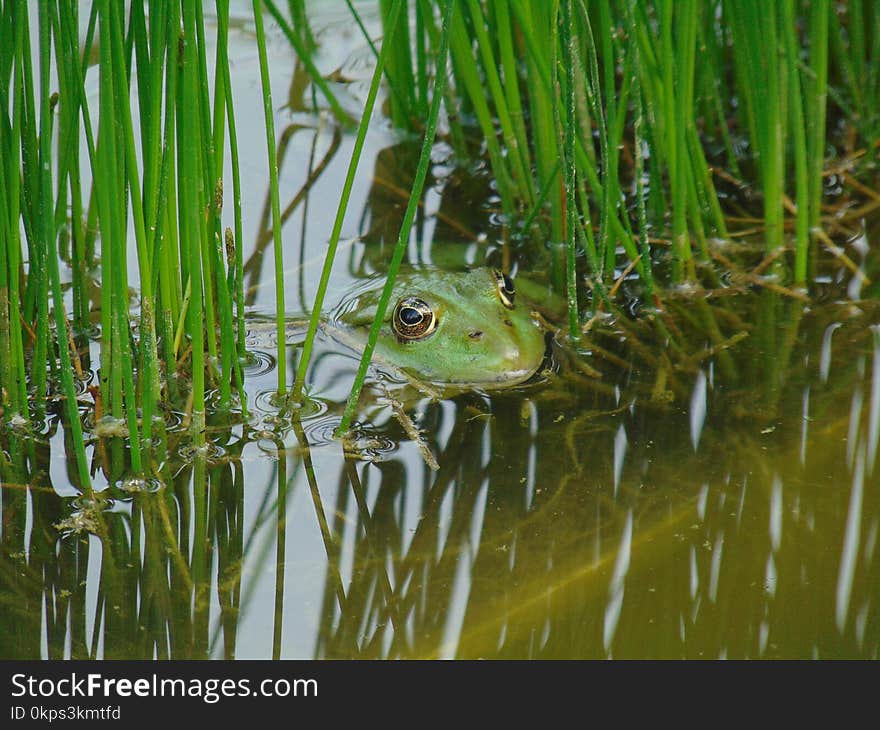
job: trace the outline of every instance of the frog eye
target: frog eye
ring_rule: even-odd
[[[428,336],[437,328],[437,318],[428,304],[419,298],[410,296],[401,298],[395,307],[392,318],[392,325],[395,332],[401,340],[415,340],[422,339]]]
[[[515,291],[514,285],[512,280],[508,275],[501,272],[500,270],[494,269],[493,271],[496,281],[497,290],[502,303],[507,309],[513,309],[514,305]]]

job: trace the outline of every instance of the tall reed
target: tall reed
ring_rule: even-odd
[[[358,400],[389,302],[394,284],[409,238],[411,228],[422,192],[429,165],[438,123],[439,113],[447,79],[446,72],[447,56],[449,52],[454,0],[445,0],[432,99],[418,163],[410,196],[403,218],[397,242],[390,262],[385,285],[376,306],[376,314],[370,328],[355,380],[336,434],[343,434],[347,432],[356,410]]]
[[[449,29],[450,79],[444,98],[447,115],[442,132],[460,155],[472,155],[475,131],[492,170],[506,229],[515,231],[512,243],[543,268],[568,302],[568,333],[576,339],[585,320],[583,303],[607,307],[611,282],[634,271],[645,301],[663,304],[662,287],[687,282],[719,286],[731,259],[717,255],[717,245],[755,223],[751,199],[760,200],[760,226],[751,233],[763,238],[768,271],[779,283],[807,287],[819,251],[817,241],[826,241],[823,195],[830,113],[843,113],[852,139],[875,148],[880,118],[875,105],[880,77],[880,12],[861,2],[832,7],[830,2],[697,0],[555,0],[549,7],[523,0],[453,0]],[[401,33],[382,69],[389,83],[391,122],[408,129],[432,128],[423,99],[430,54],[440,66],[437,26],[441,3],[418,0],[408,21],[384,1],[379,5],[388,44],[394,31]],[[737,377],[712,311],[698,300],[695,311],[717,349],[719,366],[726,377]],[[719,180],[751,190],[751,197],[718,193]],[[353,4],[347,3],[360,29],[367,34]],[[396,272],[396,255],[389,264],[389,280]],[[299,384],[309,359],[300,360]],[[351,400],[342,427],[353,413]]]
[[[672,260],[670,283],[696,279],[698,270],[710,272],[709,239],[729,237],[731,209],[716,189],[718,174],[739,179],[761,194],[764,247],[778,258],[776,274],[803,285],[821,217],[829,73],[845,83],[835,100],[867,144],[873,143],[878,126],[876,99],[880,74],[880,12],[860,1],[833,8],[827,0],[806,4],[795,0],[747,1],[577,0],[542,5],[521,0],[455,0],[450,34],[451,76],[447,97],[448,133],[451,140],[463,138],[459,110],[469,113],[482,138],[508,225],[527,220],[530,229],[520,231],[520,245],[570,241],[556,251],[577,250],[579,275],[608,282],[631,263],[651,295],[658,261]],[[413,129],[413,114],[425,108],[415,102],[430,45],[404,35],[394,48],[386,71],[397,81],[392,85],[391,118],[398,125]],[[397,18],[396,26],[434,35],[439,4],[420,0],[407,23]],[[566,255],[549,257],[550,274],[560,290],[569,291],[571,264]],[[386,32],[391,26],[388,1],[379,3]],[[670,238],[669,252],[651,245],[651,238]],[[794,231],[792,258],[778,255],[789,247],[788,228]],[[576,247],[571,247],[571,225],[578,228]]]
[[[320,321],[321,313],[338,245],[347,208],[382,77],[385,69],[385,64],[393,46],[394,34],[398,26],[398,15],[402,15],[405,0],[395,0],[390,16],[390,31],[378,57],[351,155],[325,257],[311,313],[307,331],[293,389],[293,397],[297,400],[301,398],[314,341]]]
[[[555,0],[549,7],[523,0],[452,0],[448,2],[381,0],[382,44],[367,40],[378,58],[293,389],[300,397],[341,225],[381,78],[389,83],[391,120],[426,140],[389,276],[393,280],[428,165],[430,146],[445,105],[445,134],[460,155],[474,154],[474,132],[489,159],[513,253],[530,252],[568,301],[568,333],[578,338],[589,307],[608,306],[612,281],[632,271],[649,300],[661,284],[719,280],[717,257],[710,256],[710,238],[726,239],[735,220],[716,187],[719,177],[738,179],[761,195],[762,236],[776,276],[806,286],[822,232],[823,174],[829,139],[829,99],[864,149],[880,137],[877,102],[880,86],[880,14],[871,3],[728,0]],[[110,439],[112,470],[150,471],[149,445],[164,438],[163,407],[170,402],[187,411],[195,443],[203,444],[208,392],[216,390],[221,411],[234,407],[233,388],[241,388],[244,351],[241,187],[228,53],[229,1],[218,1],[214,72],[210,73],[208,27],[201,2],[132,4],[127,11],[110,0],[96,0],[89,8],[85,39],[79,37],[81,5],[68,0],[41,0],[35,11],[22,0],[1,0],[0,23],[0,381],[6,425],[43,417],[58,382],[72,434],[79,427],[78,350],[94,319],[100,319],[99,388],[95,394],[96,437]],[[283,321],[284,306],[273,114],[260,0],[254,6],[263,87],[273,206],[279,353],[279,393],[286,393]],[[301,0],[288,2],[290,23],[272,0],[265,7],[281,26],[334,115],[344,125],[349,117],[313,61],[317,46]],[[228,149],[233,165],[231,225],[225,227],[223,169]],[[89,482],[82,436],[74,438],[80,482]],[[98,73],[98,107],[91,110],[84,85],[90,73]],[[89,278],[101,277],[99,297],[90,294]],[[365,34],[362,19],[349,1],[352,16]],[[40,43],[31,48],[34,21]]]
[[[83,490],[90,482],[74,372],[86,371],[76,345],[91,334],[89,320],[100,317],[99,390],[93,392],[95,422],[88,437],[109,440],[111,457],[108,478],[118,478],[125,469],[144,475],[152,470],[149,450],[164,434],[163,408],[188,410],[194,442],[203,444],[207,388],[217,389],[220,409],[232,408],[232,387],[241,386],[244,334],[234,330],[234,306],[242,307],[240,187],[227,53],[228,1],[218,2],[213,105],[209,97],[208,27],[201,2],[132,4],[128,10],[111,0],[96,0],[89,8],[68,0],[41,0],[38,7],[19,0],[5,0],[0,7],[0,158],[0,349],[0,380],[5,424],[42,416],[58,382]],[[222,211],[227,120],[233,152],[234,230],[223,244]],[[94,72],[98,78],[98,108],[90,110],[85,79]],[[79,36],[79,12],[89,12],[85,42]],[[31,48],[30,22],[39,24],[39,47]],[[101,281],[99,297],[91,298],[88,282],[95,276]],[[94,43],[98,51],[94,70],[89,65]],[[79,148],[84,140],[88,157],[80,159]]]

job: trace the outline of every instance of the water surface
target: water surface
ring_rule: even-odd
[[[97,499],[82,499],[66,457],[63,427],[51,418],[35,437],[4,436],[0,470],[0,658],[322,658],[327,657],[644,658],[877,658],[879,641],[877,548],[880,508],[877,456],[880,425],[880,308],[846,268],[830,263],[818,272],[817,296],[808,302],[750,284],[729,283],[723,296],[687,291],[669,292],[664,309],[598,320],[578,349],[548,334],[548,367],[533,383],[496,394],[468,393],[433,401],[372,373],[351,438],[333,439],[358,361],[354,354],[327,340],[319,341],[308,381],[309,402],[299,411],[287,412],[275,403],[274,341],[259,324],[274,308],[266,194],[268,188],[256,57],[245,4],[234,27],[234,83],[241,120],[248,298],[251,317],[248,418],[212,415],[206,454],[190,449],[181,414],[170,414],[169,452],[156,457],[156,480],[143,482],[115,473],[104,438],[89,443]],[[291,313],[309,309],[353,141],[311,104],[311,90],[286,41],[275,30],[270,48],[281,161],[287,304]],[[459,164],[441,142],[407,255],[410,265],[499,265],[504,234],[486,170],[477,163]],[[418,147],[378,119],[369,135],[330,295],[337,298],[363,276],[382,270],[398,231]],[[343,104],[358,111],[371,71],[369,51],[341,11],[327,7],[315,17],[322,72],[337,71]],[[876,273],[877,221],[867,221],[857,259],[870,276]],[[294,331],[287,352],[293,370],[299,352]],[[688,351],[669,348],[670,330]],[[716,323],[720,341],[709,337],[707,321]]]

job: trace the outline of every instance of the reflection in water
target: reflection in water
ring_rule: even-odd
[[[841,555],[836,596],[836,622],[838,630],[843,631],[846,626],[855,572],[856,553],[860,542],[860,525],[862,518],[862,495],[864,483],[864,449],[860,448],[853,476],[853,481],[847,518],[843,549]]]
[[[400,423],[381,407],[381,388],[356,438],[344,444],[327,438],[345,395],[300,420],[262,406],[247,425],[214,424],[212,452],[160,465],[161,489],[119,482],[89,502],[56,495],[52,448],[61,448],[58,432],[39,440],[10,438],[4,445],[2,504],[2,657],[89,657],[877,657],[878,636],[876,549],[880,517],[874,457],[877,447],[880,340],[861,314],[842,322],[829,340],[827,318],[840,313],[833,307],[804,316],[791,360],[814,362],[779,389],[770,419],[736,417],[737,391],[725,392],[721,381],[698,370],[680,399],[649,400],[656,379],[626,347],[615,354],[631,363],[610,392],[587,386],[565,367],[548,385],[485,397],[472,393],[436,403],[416,400],[409,408],[441,468],[431,471]],[[326,350],[312,392],[330,392],[352,356]]]

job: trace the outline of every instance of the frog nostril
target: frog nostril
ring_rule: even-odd
[[[503,322],[503,324],[509,327],[512,327],[513,325],[512,321],[509,319],[504,319]]]
[[[481,339],[483,335],[483,331],[473,331],[468,333],[468,336],[472,339]]]

